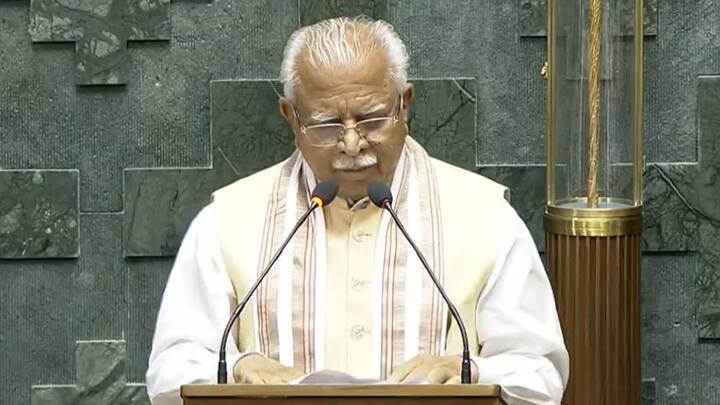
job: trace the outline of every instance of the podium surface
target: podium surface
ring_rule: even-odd
[[[373,405],[394,404],[462,404],[489,405],[504,404],[500,397],[500,388],[496,386],[464,385],[294,385],[250,385],[236,384],[220,385],[213,384],[209,385],[185,385],[180,388],[184,405],[276,405],[345,404],[349,405],[360,404],[366,405],[369,400]]]

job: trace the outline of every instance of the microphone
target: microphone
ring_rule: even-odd
[[[322,207],[332,202],[336,196],[339,188],[338,182],[336,178],[331,178],[317,185],[311,195],[309,207],[307,211],[300,217],[296,224],[263,271],[244,297],[239,303],[230,317],[225,328],[220,345],[217,378],[218,384],[227,384],[227,374],[226,351],[227,341],[233,325],[250,299],[254,294],[256,290],[279,258],[281,254],[300,227],[315,209]]]
[[[409,243],[417,255],[420,261],[447,305],[451,314],[458,326],[461,335],[463,347],[461,369],[461,384],[471,384],[471,370],[468,338],[466,329],[461,317],[457,309],[448,296],[428,264],[425,258],[408,233],[396,214],[392,206],[393,199],[391,191],[384,183],[377,181],[372,181],[367,188],[369,198],[377,206],[388,211],[397,226]]]

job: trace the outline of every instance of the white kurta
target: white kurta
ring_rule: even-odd
[[[569,364],[549,282],[533,241],[525,225],[508,203],[504,204],[496,214],[501,225],[495,232],[496,259],[493,269],[478,301],[474,320],[478,342],[482,347],[480,353],[472,358],[479,368],[479,384],[500,384],[503,389],[503,396],[509,404],[559,404],[569,373]],[[148,392],[154,404],[180,404],[178,388],[185,383],[214,383],[216,376],[217,350],[223,329],[237,299],[225,266],[218,238],[215,206],[211,204],[202,210],[192,223],[181,246],[165,290],[158,318],[147,377]],[[327,364],[352,370],[353,359],[348,357],[348,351],[341,351]],[[228,362],[230,369],[240,356],[235,341],[228,343]],[[327,336],[347,334],[347,327],[326,330]],[[348,238],[357,237],[348,229]],[[447,280],[450,285],[455,281]]]

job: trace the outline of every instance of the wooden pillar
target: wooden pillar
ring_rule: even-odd
[[[570,377],[563,401],[565,405],[635,405],[640,403],[640,239],[641,218],[639,208],[615,218],[609,217],[607,211],[601,213],[602,218],[591,218],[594,211],[588,211],[581,218],[549,212],[546,216],[546,248],[548,268],[566,344],[570,355]]]

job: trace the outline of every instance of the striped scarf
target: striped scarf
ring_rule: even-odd
[[[325,312],[326,242],[323,210],[316,210],[305,225],[300,229],[258,291],[257,302],[257,326],[260,351],[287,366],[304,369],[306,373],[324,368]],[[394,366],[421,353],[440,355],[445,343],[445,328],[447,312],[444,304],[408,243],[397,229],[387,212],[382,213],[375,252],[373,326],[373,376],[385,379]],[[391,187],[394,197],[393,206],[440,280],[444,280],[443,246],[438,195],[434,172],[428,155],[416,141],[408,136],[397,165]],[[257,270],[261,272],[297,220],[307,208],[310,192],[316,185],[315,176],[297,150],[284,164],[274,184],[268,203]]]

